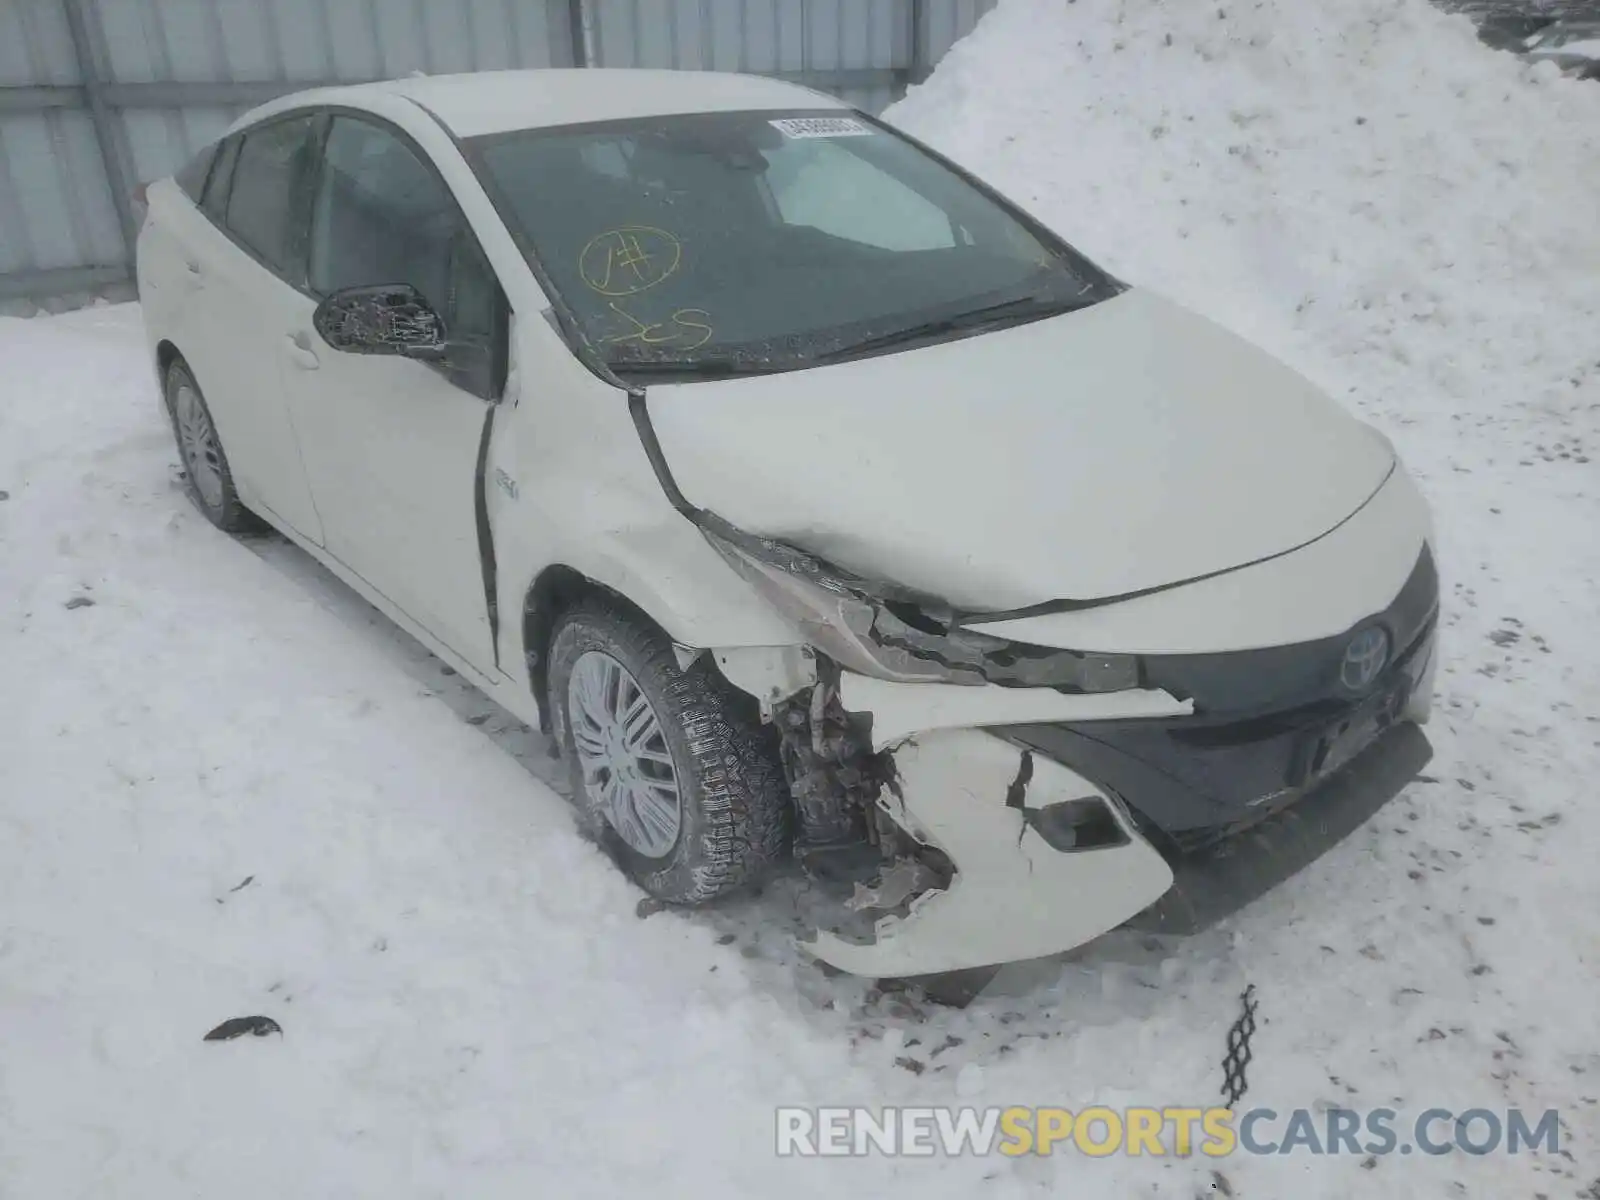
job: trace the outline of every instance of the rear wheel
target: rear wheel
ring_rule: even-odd
[[[227,459],[205,400],[187,365],[181,359],[173,362],[165,376],[165,394],[185,475],[186,490],[194,504],[210,522],[226,532],[238,532],[255,527],[252,516],[239,499]]]
[[[562,749],[569,762],[573,795],[587,826],[624,870],[649,894],[668,903],[691,904],[708,901],[751,881],[785,852],[789,828],[789,803],[774,732],[761,726],[753,700],[730,686],[703,660],[681,670],[668,639],[640,618],[614,605],[588,602],[561,617],[551,639],[548,699]]]

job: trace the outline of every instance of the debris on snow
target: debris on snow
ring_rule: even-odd
[[[253,883],[256,876],[250,875],[233,887],[228,889],[225,895],[215,897],[215,902],[220,905],[226,903],[226,897],[239,892]]]
[[[263,1037],[273,1033],[282,1034],[282,1028],[274,1019],[264,1016],[257,1015],[228,1019],[203,1036],[205,1041],[222,1041],[231,1040],[248,1035],[258,1037]]]
[[[1253,1060],[1252,1041],[1257,1029],[1256,1016],[1258,1002],[1254,999],[1255,985],[1250,983],[1240,997],[1242,1012],[1228,1030],[1225,1055],[1223,1062],[1224,1082],[1221,1091],[1230,1107],[1235,1106],[1248,1089],[1247,1068]]]

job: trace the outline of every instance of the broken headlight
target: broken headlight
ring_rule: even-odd
[[[960,628],[954,612],[896,586],[872,582],[839,570],[786,543],[750,535],[707,513],[702,529],[710,542],[781,614],[799,626],[809,642],[847,670],[893,681],[1052,688],[1069,692],[1115,692],[1140,687],[1139,660],[1130,655],[1086,653],[1017,643]]]

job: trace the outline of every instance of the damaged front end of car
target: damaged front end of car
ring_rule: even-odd
[[[799,635],[795,644],[710,651],[726,678],[758,701],[763,717],[776,725],[797,817],[797,855],[828,902],[807,949],[832,967],[868,976],[930,975],[1061,953],[1135,919],[1163,932],[1194,932],[1246,904],[1342,839],[1415,777],[1432,753],[1421,731],[1432,689],[1439,592],[1419,496],[1402,486],[1384,512],[1415,564],[1397,594],[1377,595],[1352,626],[1307,641],[1255,650],[1151,654],[1085,652],[1007,639],[971,626],[1028,625],[1032,618],[1117,606],[1200,585],[1230,569],[1092,601],[1056,601],[1008,612],[968,612],[891,582],[863,577],[777,538],[754,535],[687,501],[669,471],[640,393],[631,407],[644,449],[670,502]]]
[[[702,513],[701,529],[711,543],[777,610],[800,628],[810,643],[845,669],[905,684],[931,682],[970,686],[1048,687],[1083,693],[1119,692],[1138,686],[1138,662],[1133,656],[1093,654],[1019,644],[959,627],[960,614],[942,603],[891,584],[858,578],[786,543],[745,533],[710,513]]]
[[[729,677],[755,693],[778,730],[797,818],[797,856],[818,888],[834,902],[808,949],[836,968],[876,976],[929,974],[1056,953],[1108,931],[1157,900],[1172,883],[1171,869],[1139,832],[1122,800],[1067,768],[990,729],[1013,723],[1188,713],[1192,706],[1162,691],[1140,688],[1138,659],[1026,646],[962,629],[957,614],[901,589],[855,577],[783,542],[749,535],[708,514],[701,514],[703,533],[737,572],[804,633],[811,649],[806,672],[768,673],[761,688],[719,656]]]

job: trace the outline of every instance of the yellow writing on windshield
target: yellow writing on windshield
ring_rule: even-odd
[[[579,256],[579,275],[591,290],[608,297],[620,297],[634,295],[656,286],[674,274],[680,265],[682,254],[681,242],[671,233],[657,228],[644,226],[625,226],[599,233],[585,245]]]
[[[602,344],[636,342],[648,346],[664,346],[679,350],[692,350],[704,345],[712,339],[714,332],[709,313],[699,308],[681,308],[674,311],[668,320],[653,322],[641,321],[621,308],[614,300],[607,305],[630,326],[630,331],[602,338]]]

